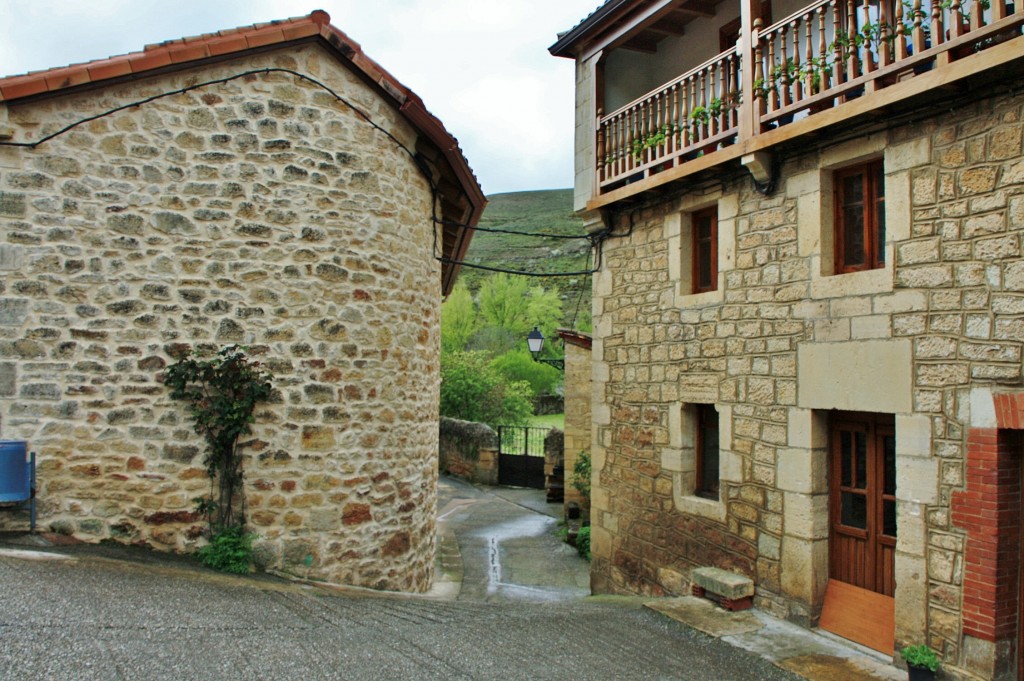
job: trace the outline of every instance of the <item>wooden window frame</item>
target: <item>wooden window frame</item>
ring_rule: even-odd
[[[718,228],[717,205],[712,207],[694,212],[691,217],[692,248],[692,293],[703,293],[717,290],[718,278],[717,264],[718,260]],[[710,247],[709,262],[705,265],[701,264],[700,251],[700,246],[703,241],[710,241]],[[699,225],[701,220],[710,218],[710,235],[705,239],[701,239]],[[702,275],[706,271],[709,284],[705,286],[701,286]]]
[[[719,443],[714,470],[713,488],[705,483],[705,473],[710,472],[707,468],[705,445],[705,430],[712,425],[708,422],[713,414],[713,426],[717,430],[719,426],[719,414],[713,404],[696,404],[694,412],[694,448],[695,473],[694,480],[694,495],[707,499],[720,500],[720,475],[721,447]]]
[[[882,158],[833,171],[834,204],[834,273],[839,274],[885,268],[885,253],[884,232],[880,233],[880,224],[884,226],[885,214],[884,170]],[[864,263],[848,265],[845,261],[845,236],[847,231],[844,219],[844,207],[856,200],[862,202],[864,219],[863,223]],[[844,180],[858,176],[863,178],[861,195],[857,197],[846,197],[843,190]]]

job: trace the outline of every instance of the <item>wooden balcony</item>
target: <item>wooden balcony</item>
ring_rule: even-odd
[[[736,45],[655,90],[607,114],[599,110],[596,123],[596,191],[592,205],[598,206],[821,128],[918,96],[923,92],[1024,57],[1024,0],[945,0],[940,4],[935,0],[820,0],[764,28],[760,19],[752,20]]]

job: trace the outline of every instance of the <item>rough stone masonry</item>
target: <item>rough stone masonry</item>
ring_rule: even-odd
[[[214,349],[238,343],[274,374],[275,397],[259,409],[253,436],[245,443],[246,509],[262,565],[327,580],[384,589],[425,590],[431,581],[437,465],[439,265],[433,256],[432,190],[408,154],[321,87],[283,72],[257,73],[102,116],[33,148],[0,148],[0,437],[26,439],[39,456],[40,520],[43,527],[90,541],[110,539],[187,552],[205,540],[193,499],[209,492],[202,446],[181,403],[172,402],[161,382],[162,371],[185,346]],[[32,141],[81,119],[184,86],[268,67],[300,71],[341,93],[411,149],[417,133],[397,111],[318,45],[308,45],[21,104],[11,103],[7,113],[14,141]],[[18,527],[21,519],[2,513],[0,528]]]

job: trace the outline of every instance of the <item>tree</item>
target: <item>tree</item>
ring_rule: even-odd
[[[478,329],[480,324],[471,294],[463,281],[459,280],[445,301],[442,305],[441,320],[441,344],[442,352],[452,352],[465,350],[470,339]]]
[[[504,273],[499,273],[484,280],[478,294],[479,311],[485,326],[501,328],[516,337],[525,337],[533,325],[530,318],[529,299],[529,281],[524,277],[511,277]]]
[[[564,377],[563,372],[547,364],[536,362],[525,348],[521,348],[504,353],[492,361],[491,366],[499,372],[509,382],[522,381],[527,381],[535,395],[553,395]]]
[[[528,383],[521,381],[507,382],[497,370],[490,366],[486,354],[478,352],[453,352],[441,354],[441,389],[440,412],[442,416],[464,420],[485,423],[493,427],[500,425],[524,425],[532,414],[532,392]]]

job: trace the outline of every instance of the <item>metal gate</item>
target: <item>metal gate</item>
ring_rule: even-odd
[[[513,426],[498,426],[499,448],[499,485],[524,487],[536,489],[545,489],[544,466],[545,462],[544,449],[544,440],[550,429],[544,428]]]

